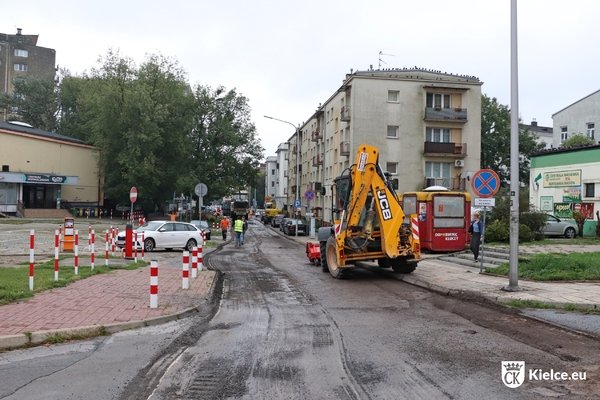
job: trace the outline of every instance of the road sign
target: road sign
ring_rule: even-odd
[[[495,207],[495,198],[475,198],[474,201],[474,205],[476,206],[491,207]]]
[[[315,195],[314,191],[310,190],[308,190],[304,193],[304,197],[309,201],[313,200],[315,196]]]
[[[497,173],[491,170],[487,169],[483,169],[475,173],[472,178],[471,183],[472,188],[476,196],[483,198],[488,198],[494,196],[500,188],[500,179]]]
[[[294,204],[294,208],[298,209],[301,208],[301,200],[295,200]]]
[[[133,204],[137,199],[137,191],[136,187],[132,187],[130,191],[130,199]]]
[[[203,183],[198,183],[195,187],[194,191],[197,196],[202,197],[206,195],[207,193],[207,186]]]

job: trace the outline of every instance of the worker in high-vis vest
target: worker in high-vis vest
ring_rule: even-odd
[[[236,237],[236,243],[235,247],[237,247],[241,246],[241,240],[243,232],[243,228],[244,224],[241,218],[241,216],[238,216],[234,224],[234,229]]]

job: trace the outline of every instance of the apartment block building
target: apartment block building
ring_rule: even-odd
[[[552,115],[553,121],[553,147],[560,147],[562,142],[569,138],[572,135],[578,133],[584,134],[593,139],[598,140],[598,138],[595,134],[595,128],[599,126],[600,120],[600,89],[573,103],[557,112]]]
[[[269,196],[271,200],[275,200],[277,208],[281,208],[286,205],[287,198],[288,170],[288,142],[279,145],[276,151],[276,155],[267,157],[266,162],[266,179],[265,196]]]
[[[54,76],[55,72],[55,61],[56,55],[54,49],[37,46],[37,43],[39,35],[23,35],[20,27],[15,35],[0,33],[0,92],[7,93],[12,93],[13,89],[13,79],[17,77],[36,76]],[[2,115],[0,120],[6,120],[6,115]]]
[[[288,183],[287,205],[301,201],[300,209],[294,209],[304,215],[312,213],[317,219],[331,220],[331,186],[335,177],[341,174],[355,162],[356,150],[363,143],[378,147],[380,154],[379,163],[384,170],[390,172],[398,192],[412,191],[435,185],[461,191],[472,191],[466,178],[480,169],[481,130],[481,81],[475,77],[416,68],[356,71],[346,75],[341,87],[321,105],[289,140]]]

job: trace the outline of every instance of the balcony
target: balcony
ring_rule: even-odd
[[[350,143],[348,142],[340,142],[340,148],[339,148],[341,157],[342,156],[349,156],[350,154]]]
[[[441,186],[451,190],[460,191],[466,191],[466,178],[460,178],[457,177],[453,178],[424,178],[424,184],[423,189],[431,186]]]
[[[292,185],[294,186],[291,186],[291,193],[294,194],[296,193],[296,185]]]
[[[322,139],[323,137],[323,136],[320,131],[320,129],[316,129],[316,130],[312,132],[311,137],[311,141],[316,142]]]
[[[439,142],[424,142],[424,156],[454,156],[459,158],[467,156],[467,143],[455,143],[451,142],[447,143]]]
[[[350,113],[350,107],[348,106],[343,106],[341,109],[340,116],[340,120],[343,121],[349,121],[351,120]]]
[[[321,153],[313,157],[312,162],[312,166],[316,166],[323,165],[324,155],[325,154]]]
[[[297,145],[294,145],[292,148],[292,154],[297,154]]]
[[[425,114],[424,121],[433,121],[456,122],[463,123],[467,122],[467,109],[459,108],[425,108]]]
[[[294,166],[294,174],[296,174],[299,172],[297,171],[302,172],[302,164],[301,164],[299,165],[297,166],[299,167]]]

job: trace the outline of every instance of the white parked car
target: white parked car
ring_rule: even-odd
[[[194,247],[201,245],[203,240],[201,231],[193,225],[189,223],[173,221],[150,221],[136,229],[138,236],[137,248],[141,248],[141,233],[144,232],[144,238],[143,245],[145,251],[151,251],[157,248],[164,248],[168,250],[175,248],[183,248],[192,251]],[[118,235],[118,246],[122,248],[125,246],[126,231],[121,231]]]

